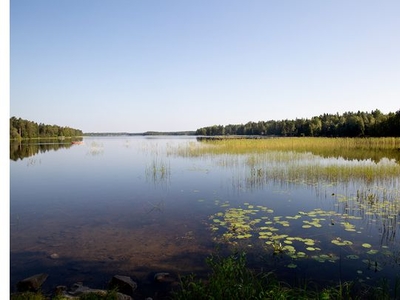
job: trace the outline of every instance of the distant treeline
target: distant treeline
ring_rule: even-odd
[[[149,131],[142,133],[136,133],[118,132],[112,133],[114,132],[100,133],[84,133],[85,136],[153,136],[158,135],[162,136],[167,135],[171,136],[174,135],[180,135],[178,136],[185,135],[195,135],[195,131],[189,131],[169,132]]]
[[[124,136],[139,135],[143,135],[139,133],[135,133],[119,132],[88,132],[90,133],[85,133],[82,135],[87,136],[95,136],[93,137],[100,136],[104,137],[111,136]]]
[[[10,139],[20,139],[43,138],[66,137],[75,137],[84,135],[81,130],[68,127],[63,127],[55,125],[47,125],[42,123],[38,124],[35,122],[14,117],[10,117]]]
[[[249,122],[245,124],[233,125],[217,125],[201,128],[196,131],[196,135],[214,136],[219,135],[260,135],[271,136],[294,137],[306,136],[313,137],[396,137],[400,136],[400,110],[395,113],[384,114],[379,110],[375,110],[370,112],[347,112],[341,115],[337,114],[325,114],[307,119],[284,120],[278,121],[271,120],[269,121]]]
[[[143,135],[147,136],[152,135],[195,135],[195,131],[187,131],[171,132],[167,132],[151,131],[148,131],[143,133]]]

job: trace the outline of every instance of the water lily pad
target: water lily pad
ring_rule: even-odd
[[[322,263],[325,262],[325,259],[320,257],[321,256],[316,255],[311,257],[313,258],[313,259],[317,261]]]
[[[297,255],[299,258],[306,257],[306,253],[302,252],[297,252]]]
[[[239,234],[241,235],[237,235],[236,238],[239,239],[245,239],[246,237],[246,235],[245,235]]]
[[[371,244],[365,243],[364,244],[363,242],[362,247],[367,248],[371,248],[372,247]]]
[[[293,252],[294,253],[296,251],[294,247],[290,245],[285,245],[282,249],[289,252]]]
[[[359,259],[359,256],[355,255],[347,255],[346,257],[349,259]]]
[[[290,264],[286,266],[289,268],[297,268],[297,265],[293,263]]]
[[[338,239],[335,239],[330,242],[332,243],[339,246],[352,245],[353,243],[351,241]]]
[[[372,255],[376,254],[380,251],[376,250],[370,249],[372,250],[370,250],[365,253]]]

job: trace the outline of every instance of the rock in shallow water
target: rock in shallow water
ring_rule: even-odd
[[[54,259],[58,259],[59,257],[60,256],[56,253],[54,253],[50,255],[50,258]]]
[[[137,287],[137,283],[132,280],[129,276],[115,275],[111,280],[109,284],[109,289],[112,289],[117,288],[118,291],[124,294],[132,296]]]
[[[32,276],[28,278],[22,280],[17,283],[17,288],[19,292],[25,292],[30,291],[34,292],[38,291],[47,278],[49,274],[41,273]]]

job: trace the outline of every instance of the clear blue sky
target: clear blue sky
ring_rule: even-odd
[[[168,131],[192,130],[216,124],[225,125],[259,121],[306,118],[325,113],[380,110],[385,113],[400,110],[400,1],[337,0],[333,1],[221,1],[205,1],[65,0],[12,0],[10,6],[10,115],[46,124],[54,124],[81,129],[85,132],[141,132],[149,130]]]

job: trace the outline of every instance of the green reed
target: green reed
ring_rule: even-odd
[[[222,154],[262,153],[266,151],[285,151],[308,152],[325,157],[334,157],[341,156],[347,159],[371,159],[377,162],[382,156],[400,161],[400,138],[319,138],[303,137],[301,138],[275,138],[253,139],[236,139],[232,138],[222,139],[205,139],[198,143],[193,142],[185,148],[181,148],[176,152],[183,156],[198,156]]]
[[[238,155],[246,159],[245,165],[250,169],[249,176],[253,178],[255,173],[258,181],[262,178],[288,180],[304,180],[313,182],[322,180],[331,181],[338,181],[361,180],[368,182],[376,180],[400,178],[400,169],[399,160],[390,155],[386,157],[387,151],[400,152],[400,138],[282,138],[260,139],[231,139],[215,140],[211,139],[198,143],[192,142],[184,147],[177,148],[175,154],[187,157],[210,157],[218,160],[218,164],[224,166],[234,166],[239,164]]]
[[[146,176],[147,178],[151,178],[154,183],[161,182],[163,182],[169,180],[171,172],[171,168],[170,163],[158,158],[156,155],[152,160],[150,164],[146,166],[146,171],[145,169]]]
[[[227,257],[214,255],[207,258],[207,263],[211,270],[207,278],[203,279],[198,278],[193,274],[182,278],[180,288],[172,293],[172,299],[178,300],[189,299],[233,299],[315,299],[383,299],[391,299],[391,291],[387,282],[383,282],[375,287],[358,284],[355,282],[340,282],[336,285],[321,287],[314,283],[306,279],[294,284],[280,280],[274,272],[257,272],[246,265],[246,254],[242,252],[237,254],[233,254]]]
[[[298,138],[294,137],[288,138],[275,138],[253,139],[236,139],[232,138],[219,140],[215,139],[206,139],[201,143],[211,146],[218,146],[217,148],[203,148],[203,151],[209,151],[213,149],[214,152],[225,153],[225,152],[232,153],[255,152],[269,150],[286,150],[309,151],[315,149],[371,149],[371,148],[380,150],[387,149],[400,149],[400,138],[324,138],[302,137]]]

